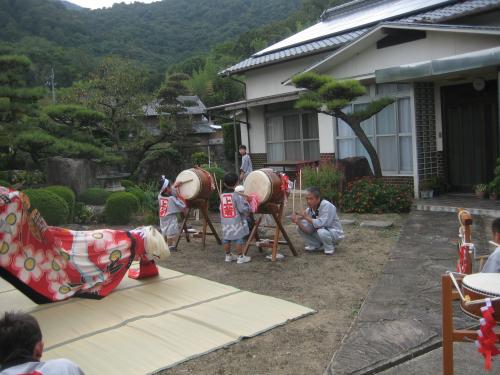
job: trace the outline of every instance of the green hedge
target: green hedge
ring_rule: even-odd
[[[86,190],[79,196],[79,201],[83,202],[89,205],[104,205],[107,199],[111,193],[104,189],[98,187],[94,187]]]
[[[146,195],[144,191],[143,191],[138,187],[128,187],[127,189],[126,187],[126,192],[128,192],[134,195],[139,201],[141,207],[142,207],[146,199]]]
[[[11,187],[10,183],[7,182],[7,181],[0,179],[0,186],[9,187]]]
[[[140,204],[138,198],[134,194],[127,192],[116,192],[109,196],[106,202],[105,209],[105,213],[106,223],[109,224],[118,225],[127,224],[130,220],[133,214],[137,212]]]
[[[49,225],[57,226],[66,223],[69,216],[69,207],[65,200],[58,195],[50,191],[43,189],[27,189],[23,191],[29,198],[32,208],[36,208],[41,214]]]
[[[411,188],[406,186],[393,185],[381,182],[372,178],[364,178],[349,183],[347,189],[344,193],[342,207],[344,212],[369,213],[386,213],[390,212],[394,213],[409,212],[411,208],[413,197],[413,192]]]
[[[339,206],[341,196],[339,184],[343,174],[333,166],[329,165],[322,165],[318,167],[306,167],[302,168],[302,190],[312,186],[316,187],[320,190],[321,196],[327,199],[333,203]],[[296,180],[296,188],[298,189],[299,180]]]
[[[51,192],[59,196],[65,200],[68,206],[69,210],[69,214],[68,218],[71,223],[75,210],[75,194],[71,188],[64,186],[58,185],[54,185],[52,186],[48,186],[43,189]]]

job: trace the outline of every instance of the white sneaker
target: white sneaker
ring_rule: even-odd
[[[324,250],[324,254],[327,255],[333,255],[335,252],[335,248],[331,250]]]
[[[243,255],[239,255],[237,258],[237,264],[241,264],[246,263],[251,261],[251,257],[249,256]]]
[[[225,262],[230,262],[235,261],[239,258],[237,256],[231,253],[225,255]]]

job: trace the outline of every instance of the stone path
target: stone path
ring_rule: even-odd
[[[441,328],[440,277],[445,271],[454,269],[456,258],[456,244],[458,229],[456,214],[452,213],[420,211],[412,211],[404,226],[399,239],[376,285],[372,288],[361,309],[357,319],[327,368],[326,374],[335,375],[349,375],[374,374],[385,370],[440,347],[441,343]],[[483,244],[488,240],[477,236],[489,235],[489,231],[483,229],[484,223],[481,219],[474,221],[473,233],[476,233],[476,244]],[[469,327],[478,323],[455,311],[455,328]],[[414,372],[421,374],[439,374],[441,370],[440,355],[434,355],[433,371]],[[465,349],[476,357],[474,346]],[[405,370],[401,372],[387,372],[387,374],[411,374]]]

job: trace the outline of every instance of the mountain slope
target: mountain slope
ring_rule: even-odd
[[[6,42],[22,51],[29,51],[31,46],[38,45],[37,41],[50,45],[50,49],[67,48],[77,49],[89,58],[111,54],[121,55],[157,70],[164,70],[171,64],[197,53],[209,51],[214,45],[277,19],[283,19],[298,7],[300,0],[166,0],[149,4],[136,3],[128,5],[116,3],[112,8],[95,10],[81,9],[77,11],[67,9],[65,4],[51,0],[0,0],[0,42]],[[7,49],[0,46],[0,51]]]

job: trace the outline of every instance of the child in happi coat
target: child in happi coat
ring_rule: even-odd
[[[162,175],[160,192],[158,196],[159,206],[160,229],[162,234],[166,240],[170,251],[176,251],[174,241],[180,230],[178,222],[177,215],[180,212],[186,213],[186,202],[179,196],[176,188],[182,184],[181,182],[177,182],[172,187],[169,180]]]
[[[250,211],[250,205],[244,197],[234,191],[237,184],[239,176],[234,173],[227,173],[224,177],[224,183],[225,189],[220,198],[220,213],[223,236],[223,246],[225,253],[225,262],[237,261],[237,264],[247,263],[251,261],[251,257],[247,256],[242,253],[244,241],[249,232],[249,227],[246,218]],[[236,256],[231,251],[231,246],[234,242],[238,255]]]

